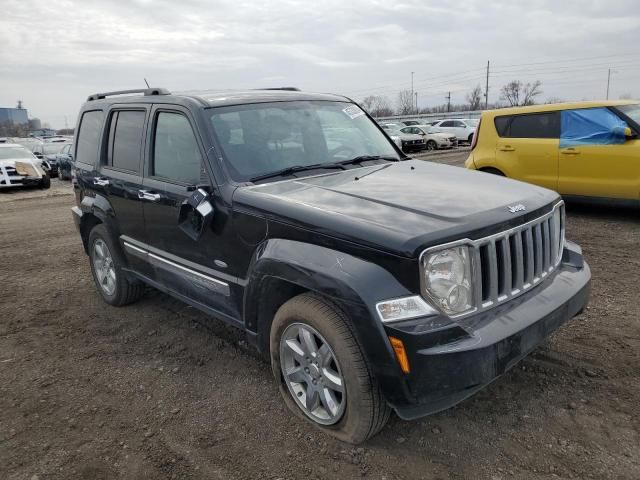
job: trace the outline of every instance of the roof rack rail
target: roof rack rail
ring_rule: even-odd
[[[135,89],[98,93],[91,95],[87,98],[87,101],[92,101],[106,98],[106,97],[110,96],[141,93],[146,96],[153,95],[169,95],[170,93],[167,89],[163,88],[148,88],[146,89]]]
[[[293,91],[301,91],[299,88],[295,87],[290,87],[284,86],[286,87],[278,87],[260,88],[256,90],[274,90]]]

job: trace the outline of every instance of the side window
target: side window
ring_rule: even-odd
[[[452,127],[454,126],[454,122],[450,121],[444,121],[438,126],[443,127]]]
[[[547,113],[542,113],[519,115],[513,116],[507,136],[511,138],[559,138],[560,134],[559,116],[558,112],[551,112]]]
[[[498,136],[503,137],[508,136],[508,128],[512,117],[510,116],[497,116],[494,120],[495,125]]]
[[[202,159],[194,133],[188,120],[184,115],[178,113],[160,112],[156,118],[153,153],[153,164],[152,171],[154,176],[160,177],[170,180],[191,185],[195,185],[199,183],[201,177]]]
[[[453,121],[453,126],[457,128],[465,128],[466,126],[463,122],[459,121]]]
[[[603,107],[601,108],[594,108],[562,111],[561,116],[561,126],[560,147],[564,148],[577,145],[600,145],[621,144],[625,142],[625,129],[628,126],[626,122],[608,108]]]
[[[87,111],[82,116],[76,142],[77,144],[76,161],[92,165],[96,165],[98,158],[99,140],[104,118],[104,112],[96,110],[97,111]]]
[[[109,133],[109,140],[107,151],[106,165],[119,169],[139,173],[140,168],[141,148],[144,129],[145,111],[117,111],[112,114],[111,119]]]

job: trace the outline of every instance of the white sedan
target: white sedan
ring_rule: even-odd
[[[37,158],[27,149],[21,145],[9,143],[0,143],[0,189],[24,186],[38,186],[45,189],[50,187],[50,180],[49,176],[43,169],[41,165],[42,161]]]
[[[445,119],[447,120],[442,120],[435,123],[431,126],[431,131],[435,133],[445,133],[454,134],[458,140],[470,143],[472,142],[473,136],[478,123],[478,119]]]
[[[458,141],[455,135],[443,133],[434,133],[430,132],[430,126],[424,125],[416,125],[403,128],[399,130],[404,133],[419,135],[423,137],[426,143],[426,150],[447,149],[457,147]]]

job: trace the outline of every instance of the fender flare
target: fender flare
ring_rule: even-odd
[[[84,196],[79,205],[82,215],[80,222],[80,230],[83,243],[86,252],[88,253],[88,247],[87,243],[90,229],[87,229],[87,226],[92,226],[98,223],[102,223],[106,225],[111,233],[114,235],[114,239],[117,241],[120,235],[119,228],[115,219],[115,213],[109,201],[102,195]]]
[[[250,265],[250,272],[243,299],[245,327],[257,335],[256,344],[262,352],[266,346],[267,351],[272,318],[260,318],[261,308],[272,293],[269,289],[270,280],[287,283],[326,298],[344,311],[349,318],[373,374],[378,378],[386,377],[387,381],[398,382],[398,387],[403,388],[400,371],[383,325],[375,311],[375,306],[378,301],[414,294],[409,291],[390,273],[379,265],[348,254],[318,245],[283,239],[269,239],[257,249]]]

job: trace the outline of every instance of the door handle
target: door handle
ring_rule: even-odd
[[[147,190],[139,190],[138,193],[138,198],[141,200],[154,201],[152,202],[159,201],[161,197],[161,195],[160,194],[151,192]]]
[[[561,150],[561,153],[565,155],[576,155],[580,154],[580,151],[573,148],[569,148]]]
[[[93,184],[99,186],[108,186],[110,183],[111,182],[107,179],[102,177],[97,177],[93,179]]]
[[[501,146],[500,151],[503,151],[508,152],[515,151],[515,148],[514,148],[509,145],[506,145],[502,147]]]

